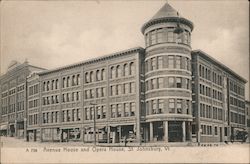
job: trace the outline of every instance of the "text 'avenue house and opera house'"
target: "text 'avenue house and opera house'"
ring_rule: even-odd
[[[191,50],[191,35],[194,25],[190,20],[180,16],[178,12],[166,3],[152,18],[142,26],[141,31],[145,38],[145,48],[138,47],[70,65],[51,70],[46,70],[30,65],[26,62],[22,64],[14,63],[5,75],[1,75],[1,134],[23,138],[30,141],[58,141],[63,142],[70,141],[112,143],[118,143],[126,141],[138,143],[145,142],[160,142],[164,143],[171,142],[221,142],[240,139],[240,134],[246,131],[245,88],[246,80],[221,63],[204,52],[199,50]]]

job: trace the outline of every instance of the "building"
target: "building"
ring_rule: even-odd
[[[229,141],[234,138],[236,138],[238,132],[242,132],[246,130],[245,115],[245,84],[247,81],[238,75],[229,68],[217,61],[206,53],[199,50],[194,50],[196,51],[192,51],[192,72],[193,114],[194,118],[193,127],[193,133],[195,136],[197,142],[220,142]]]
[[[142,26],[141,31],[145,38],[145,48],[138,47],[105,56],[50,70],[29,74],[26,79],[27,85],[25,89],[27,94],[25,98],[28,106],[24,108],[27,113],[27,124],[23,123],[27,128],[27,140],[52,141],[62,142],[67,141],[117,143],[126,141],[133,142],[157,142],[161,143],[172,142],[219,142],[228,141],[237,136],[235,133],[246,130],[245,103],[245,80],[227,67],[200,50],[191,51],[191,34],[194,27],[193,23],[180,15],[176,10],[166,3],[153,17]]]
[[[1,120],[0,124],[1,126],[1,135],[16,136],[14,137],[22,138],[25,136],[26,128],[27,102],[26,104],[27,98],[26,96],[27,92],[27,77],[31,72],[42,71],[45,69],[30,65],[26,60],[23,64],[14,61],[9,65],[7,73],[0,77],[0,86],[1,93],[0,98],[1,104],[0,102]]]
[[[250,142],[250,101],[246,101],[245,103],[246,111],[246,121],[247,131],[248,135],[247,142]]]

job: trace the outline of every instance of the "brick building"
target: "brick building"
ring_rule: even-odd
[[[69,141],[94,142],[95,134],[97,142],[114,143],[123,142],[125,138],[131,142],[221,142],[230,140],[231,136],[235,136],[236,131],[246,131],[245,102],[245,80],[227,67],[200,50],[192,51],[191,44],[191,33],[194,27],[192,22],[180,16],[176,10],[166,3],[152,18],[142,26],[141,31],[145,38],[145,48],[138,47],[105,56],[50,70],[29,74],[26,79],[27,84],[25,88],[27,105],[23,111],[27,111],[27,139],[45,141]],[[1,96],[5,96],[3,90]]]
[[[1,127],[0,131],[2,135],[14,136],[19,138],[23,138],[25,134],[26,130],[26,126],[27,104],[27,77],[31,72],[44,71],[45,69],[30,65],[26,60],[23,64],[13,61],[9,66],[7,72],[0,77],[0,88],[1,92],[0,99],[0,105],[1,119],[0,123]]]

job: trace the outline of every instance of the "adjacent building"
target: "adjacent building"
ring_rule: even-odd
[[[234,72],[232,70],[216,60],[204,52],[199,50],[194,50],[196,51],[192,51],[192,85],[193,116],[194,116],[193,127],[194,139],[195,137],[197,142],[221,142],[228,141],[232,139],[236,139],[237,133],[242,132],[246,130],[245,116],[245,84],[247,81]]]
[[[42,141],[56,141],[60,142],[69,141],[91,142],[116,143],[127,141],[132,142],[157,142],[161,143],[172,142],[221,142],[236,139],[238,132],[246,131],[245,88],[246,80],[207,54],[199,50],[192,51],[191,44],[191,35],[194,25],[190,20],[180,16],[176,10],[166,3],[152,18],[142,26],[141,31],[145,38],[145,48],[138,47],[70,65],[51,70],[43,70],[39,68],[36,72],[30,70],[23,74],[15,71],[16,76],[23,75],[23,81],[11,86],[13,80],[9,78],[11,76],[9,71],[1,77],[1,130],[9,135],[14,134],[16,130],[13,130],[19,122],[17,110],[13,111],[11,94],[17,94],[12,92],[13,88],[19,93],[18,86],[24,86],[23,91],[24,96],[21,100],[24,102],[22,124],[27,140]],[[16,70],[23,70],[17,66]],[[19,98],[14,100],[19,103]],[[29,66],[30,69],[37,68]]]
[[[246,121],[247,131],[248,135],[247,142],[250,142],[250,101],[246,101],[245,103],[246,111],[246,118],[247,116]]]
[[[5,135],[14,136],[19,138],[23,138],[26,134],[27,102],[27,77],[31,72],[44,71],[45,69],[30,65],[26,60],[23,64],[13,61],[9,66],[6,74],[5,74],[0,77],[0,91],[1,89],[0,99],[1,119],[0,124],[1,130],[0,128],[1,135]]]

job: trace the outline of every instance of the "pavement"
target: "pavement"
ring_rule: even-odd
[[[50,147],[84,147],[93,146],[93,144],[92,143],[74,142],[73,141],[69,142],[48,142],[30,141],[28,142],[23,139],[19,139],[12,137],[8,137],[2,136],[1,135],[0,140],[1,147],[17,148],[26,147],[45,147],[43,146]],[[198,144],[196,143],[185,142],[179,143],[172,143],[159,142],[155,143],[141,143],[141,146],[137,143],[127,143],[126,147],[134,147],[138,146],[147,147],[158,147],[162,146],[175,147],[223,147],[221,146],[227,147],[234,146],[245,147],[249,147],[250,143],[245,143],[235,142],[233,143],[229,142],[228,144],[222,143],[203,143],[198,146]],[[110,144],[104,143],[97,143],[97,146],[102,147],[125,147],[125,143],[114,143],[116,144],[108,143]]]
[[[199,146],[196,144],[189,144],[185,143],[172,145],[169,143],[159,146],[163,143],[143,143],[142,146],[128,144],[129,147],[122,147],[123,145],[116,144],[111,147],[101,144],[94,147],[90,144],[86,144],[82,142],[27,142],[22,139],[18,139],[11,137],[1,137],[0,140],[1,146],[0,163],[26,163],[24,164],[33,163],[50,163],[121,163],[250,163],[250,157],[249,159],[250,149],[250,143],[237,143],[237,142],[225,144],[213,143],[203,143]]]

